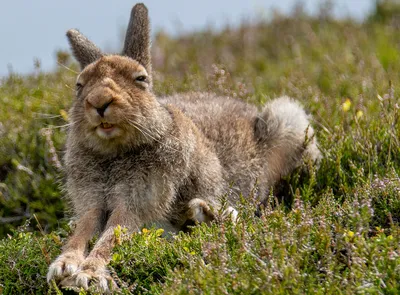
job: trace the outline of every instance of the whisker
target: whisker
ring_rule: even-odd
[[[159,143],[163,146],[169,149],[177,152],[182,153],[182,151],[176,149],[170,146],[159,140],[151,135],[150,134],[148,130],[145,130],[145,127],[136,122],[135,122],[131,120],[127,119],[128,122],[140,132],[145,136],[150,138]],[[144,129],[141,129],[142,128]]]
[[[177,137],[171,134],[169,136],[173,138],[180,143],[184,144],[183,143],[185,142],[182,141]],[[133,116],[145,119],[146,119],[148,118],[144,116],[139,114],[136,114]],[[140,125],[141,124],[135,121],[132,122],[136,124],[137,124],[143,128],[145,128],[144,126]],[[124,118],[129,121],[133,121],[132,120],[128,118],[125,115]]]
[[[69,89],[74,91],[76,90],[72,87],[66,84],[64,86]]]
[[[129,121],[128,122],[129,124],[134,127],[142,134],[147,138],[145,139],[149,139],[149,138],[154,140],[155,139],[150,136],[139,127],[134,124],[133,122]]]
[[[75,74],[79,74],[79,73],[75,71],[63,64],[57,61],[57,64],[62,67],[70,71]]]
[[[39,118],[48,119],[50,119],[62,117],[61,115],[50,114],[44,113],[33,112],[34,115],[38,115]]]
[[[44,128],[48,129],[55,129],[68,127],[73,125],[73,123],[68,123],[68,124],[57,126],[52,125],[48,125],[48,126]]]
[[[147,137],[148,137],[156,141],[159,141],[153,136],[149,134],[151,133],[147,130],[145,130],[145,127],[136,122],[129,120],[128,121],[129,123],[136,128],[144,135]]]

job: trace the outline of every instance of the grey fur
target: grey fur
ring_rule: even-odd
[[[98,47],[77,30],[72,29],[67,31],[67,36],[74,56],[79,63],[82,70],[89,64],[99,59],[103,55]]]
[[[63,252],[50,267],[47,278],[60,280],[63,285],[87,288],[89,283],[95,283],[102,292],[108,292],[107,282],[113,282],[106,269],[114,242],[114,228],[118,225],[125,226],[131,231],[138,231],[142,226],[156,223],[165,225],[169,230],[180,230],[188,220],[210,222],[220,206],[219,198],[227,193],[230,208],[223,215],[236,215],[234,208],[240,193],[247,197],[257,184],[259,201],[263,200],[268,190],[280,177],[289,173],[300,164],[304,155],[316,161],[320,156],[309,117],[298,103],[287,97],[278,98],[266,104],[261,112],[254,106],[229,97],[221,97],[211,93],[190,93],[158,98],[153,93],[150,86],[151,73],[142,58],[148,54],[136,51],[147,50],[148,32],[147,9],[141,4],[134,7],[127,36],[135,35],[135,46],[128,37],[125,51],[130,57],[114,55],[103,56],[85,67],[77,81],[84,86],[77,93],[79,99],[75,100],[70,111],[70,129],[67,136],[65,163],[67,178],[66,187],[67,195],[76,218],[76,229],[65,246]],[[99,239],[90,253],[86,255],[88,241],[97,232],[101,233]],[[94,53],[83,50],[80,58],[86,61],[92,58]],[[147,76],[147,81],[135,80],[139,76]],[[101,116],[96,111],[106,105]],[[136,30],[146,34],[135,34]],[[145,27],[135,29],[137,25]]]

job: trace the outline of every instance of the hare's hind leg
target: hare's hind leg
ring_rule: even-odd
[[[195,198],[189,202],[188,207],[187,218],[197,223],[205,222],[207,224],[216,219],[215,208],[211,208],[208,203],[204,200],[199,198]],[[236,220],[238,213],[233,207],[230,206],[224,210],[222,214],[222,218],[226,218],[230,217],[233,221],[237,221]]]
[[[254,129],[256,137],[263,151],[266,158],[266,167],[268,184],[272,185],[283,176],[289,173],[300,164],[303,157],[308,157],[315,161],[320,160],[320,154],[314,134],[314,130],[310,124],[310,118],[299,103],[288,97],[281,97],[266,104],[263,110],[256,119]]]
[[[213,211],[207,203],[207,202],[202,199],[198,198],[196,198],[191,200],[188,204],[187,219],[191,220],[197,223],[201,223],[204,222],[208,224],[215,219],[215,215]]]

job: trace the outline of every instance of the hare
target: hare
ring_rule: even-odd
[[[257,183],[260,201],[266,195],[268,190],[275,182],[298,166],[305,155],[316,161],[320,157],[310,119],[298,102],[286,97],[278,98],[265,105],[260,113],[255,106],[227,97],[221,97],[211,93],[190,93],[158,98],[153,94],[148,11],[144,4],[136,4],[132,10],[123,50],[121,55],[105,55],[90,41],[76,30],[68,30],[67,35],[74,55],[80,64],[82,70],[76,81],[76,98],[69,113],[71,125],[67,135],[65,162],[67,196],[76,218],[76,228],[64,247],[61,255],[51,264],[47,276],[48,281],[55,280],[63,285],[87,288],[93,283],[101,292],[109,292],[113,282],[106,268],[114,243],[114,228],[119,225],[127,228],[133,232],[148,224],[160,224],[170,230],[179,231],[188,220],[203,222],[211,222],[221,206],[218,198],[229,192],[229,207],[223,213],[235,217],[236,213],[234,207],[240,193],[247,196]],[[91,251],[87,253],[88,241],[98,232],[99,238]]]

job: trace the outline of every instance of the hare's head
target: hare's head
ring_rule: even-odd
[[[72,130],[77,141],[90,147],[100,152],[106,153],[139,145],[154,139],[160,131],[159,117],[157,113],[159,109],[158,104],[151,90],[151,82],[152,84],[149,33],[149,23],[147,9],[143,4],[138,4],[133,7],[127,31],[122,55],[105,55],[90,41],[76,30],[69,30],[67,33],[74,55],[80,64],[82,71],[76,80],[76,94],[77,98],[71,110],[71,116]]]

